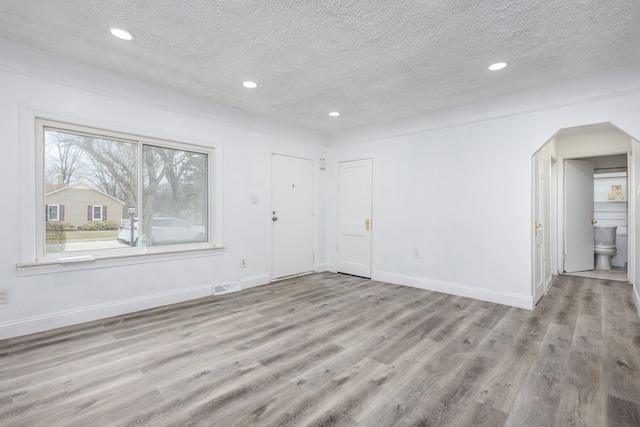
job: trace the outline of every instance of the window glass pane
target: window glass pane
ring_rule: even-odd
[[[48,207],[48,221],[57,221],[59,220],[58,215],[58,206],[56,205],[52,205]]]
[[[97,221],[102,220],[102,206],[93,206],[93,220]]]
[[[50,128],[44,128],[44,155],[45,205],[60,205],[57,213],[58,221],[52,222],[51,209],[45,217],[45,254],[50,254],[80,251],[121,248],[129,245],[130,238],[124,241],[120,237],[119,228],[123,220],[130,218],[126,208],[132,204],[137,205],[138,144],[134,142],[120,141]]]
[[[149,245],[159,245],[201,242],[208,240],[208,205],[207,201],[208,189],[208,158],[207,154],[154,146],[143,145],[143,211],[142,225],[143,233],[147,234]]]

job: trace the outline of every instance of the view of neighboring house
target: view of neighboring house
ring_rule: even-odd
[[[47,186],[45,213],[47,222],[63,221],[67,222],[76,227],[82,226],[88,222],[112,220],[119,221],[122,216],[123,208],[125,203],[104,193],[84,184],[80,183],[69,186],[63,186],[57,185],[51,186]]]

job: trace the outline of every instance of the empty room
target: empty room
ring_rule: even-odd
[[[0,213],[4,239],[0,254],[0,425],[15,426],[524,426],[555,425],[640,426],[640,3],[633,0],[546,2],[535,0],[473,2],[350,0],[294,1],[0,0],[0,178],[6,203]]]

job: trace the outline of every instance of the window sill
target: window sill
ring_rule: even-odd
[[[208,248],[185,250],[168,250],[160,252],[151,252],[144,254],[111,255],[99,256],[94,256],[94,259],[85,261],[61,263],[56,260],[49,260],[31,263],[25,263],[17,264],[16,268],[18,277],[86,270],[117,267],[150,263],[154,263],[185,259],[219,256],[224,254],[225,247],[206,247]]]

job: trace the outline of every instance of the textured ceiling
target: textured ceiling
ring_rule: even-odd
[[[0,37],[18,43],[232,107],[323,132],[330,132],[388,121],[457,106],[531,88],[557,84],[572,78],[584,77],[630,66],[632,0],[584,0],[562,1],[534,0],[359,0],[0,0]],[[124,42],[109,35],[109,27],[123,27],[135,34],[134,42]],[[506,60],[511,66],[497,72],[487,71],[488,64]],[[260,86],[251,91],[241,86],[242,80],[255,80]],[[342,116],[331,119],[326,113],[337,109]]]

